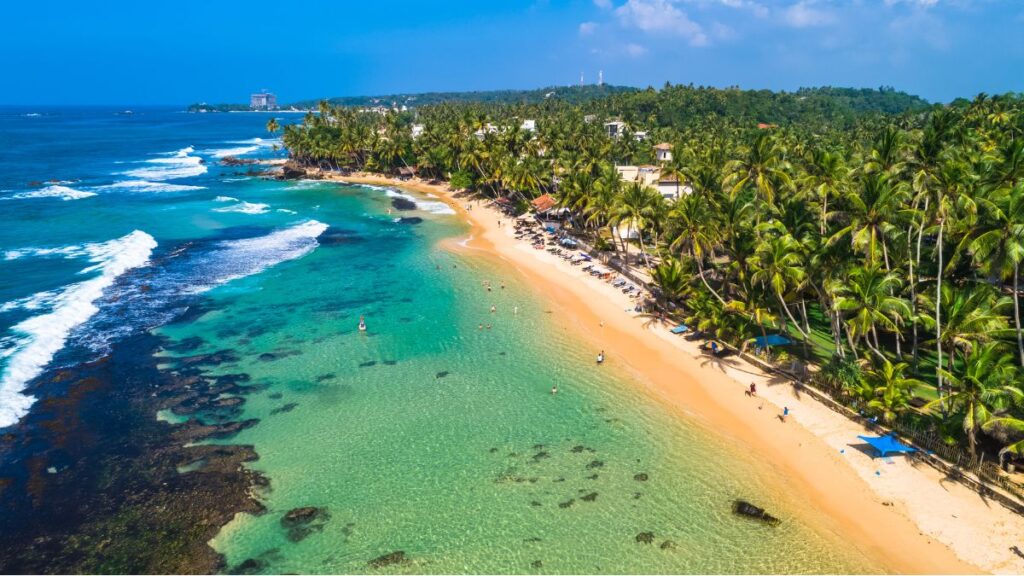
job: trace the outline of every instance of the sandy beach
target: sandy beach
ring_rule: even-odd
[[[857,435],[869,431],[806,395],[799,395],[789,383],[770,376],[740,358],[714,359],[700,355],[697,343],[669,333],[668,326],[633,313],[633,302],[619,291],[553,255],[515,239],[510,220],[481,202],[457,199],[446,186],[359,174],[337,180],[393,186],[434,195],[451,204],[472,226],[470,237],[448,242],[447,249],[472,251],[500,259],[526,277],[548,301],[565,326],[594,347],[606,350],[608,361],[631,372],[647,393],[681,416],[694,419],[760,454],[833,523],[831,527],[864,552],[898,573],[1024,573],[1024,560],[1010,550],[1024,533],[1024,518],[954,482],[945,480],[936,469],[900,458],[874,459],[857,448]],[[758,398],[749,398],[744,392],[752,381],[757,384]],[[778,416],[786,406],[791,414],[785,423]]]

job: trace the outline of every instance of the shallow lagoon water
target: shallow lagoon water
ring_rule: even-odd
[[[128,120],[87,111],[44,120],[53,126],[22,127],[27,120],[5,118],[23,137],[59,148],[66,161],[23,159],[2,184],[4,199],[27,192],[27,179],[81,179],[69,187],[96,194],[67,201],[58,196],[3,200],[0,249],[57,248],[109,241],[140,229],[156,240],[150,264],[111,282],[91,319],[69,332],[67,345],[99,352],[125,326],[156,328],[182,307],[200,305],[205,315],[156,329],[174,342],[200,342],[188,354],[232,350],[240,358],[209,373],[247,373],[262,389],[245,397],[241,416],[261,421],[225,442],[253,444],[261,459],[250,465],[268,476],[271,485],[257,494],[268,510],[263,516],[239,516],[212,542],[233,568],[243,564],[258,572],[540,572],[759,573],[878,572],[880,566],[849,546],[769,467],[731,441],[679,417],[649,398],[613,364],[597,368],[589,351],[546,310],[543,298],[511,272],[488,259],[441,249],[439,241],[466,235],[466,225],[428,199],[412,194],[423,210],[388,214],[393,192],[370,187],[304,182],[283,183],[243,177],[214,164],[218,153],[260,135],[266,118],[255,115],[186,116],[155,112]],[[84,259],[29,253],[0,263],[6,277],[20,280],[0,286],[0,301],[17,303],[81,280]],[[322,506],[330,516],[295,542],[280,520],[290,509]],[[729,510],[735,497],[766,505],[784,523],[775,529],[735,517]],[[8,339],[17,322],[49,310],[45,301],[40,309],[15,304],[0,314],[0,328]],[[373,568],[368,561],[398,550],[407,561]],[[189,146],[207,163],[168,162]],[[21,349],[9,339],[0,367]],[[399,215],[423,218],[420,224],[394,222]],[[201,464],[182,468],[182,474],[203,474]],[[362,314],[370,327],[365,334],[355,329]],[[173,427],[176,417],[153,413]],[[61,142],[89,141],[78,150]],[[249,154],[272,154],[267,146]]]

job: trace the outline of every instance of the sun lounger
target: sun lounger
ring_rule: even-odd
[[[681,334],[689,330],[688,326],[684,324],[681,324],[669,330],[674,334]]]

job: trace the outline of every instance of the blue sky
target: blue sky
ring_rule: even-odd
[[[779,89],[824,85],[870,87],[889,85],[938,101],[983,93],[1024,92],[1024,1],[1006,0],[577,0],[406,2],[279,1],[75,2],[60,0],[43,3],[17,2],[4,7],[6,26],[0,37],[4,66],[0,79],[0,104],[172,104],[246,101],[248,93],[265,87],[277,93],[282,102],[319,97],[441,90],[528,88],[578,82],[581,71],[590,84],[603,69],[605,82],[642,86],[673,83]]]

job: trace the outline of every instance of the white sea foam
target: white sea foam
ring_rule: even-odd
[[[58,351],[63,348],[71,331],[91,318],[98,310],[95,303],[117,277],[134,268],[145,265],[157,244],[151,236],[139,230],[125,236],[105,243],[87,245],[83,247],[93,265],[81,270],[82,274],[99,273],[90,279],[66,286],[57,294],[48,297],[48,312],[27,318],[11,328],[14,337],[2,346],[9,360],[0,378],[0,428],[14,424],[27,412],[35,398],[21,393],[28,382],[40,374]]]
[[[24,310],[33,311],[51,306],[56,297],[60,295],[60,291],[44,291],[0,305],[0,313],[7,312],[20,309]]]
[[[216,208],[212,211],[219,212],[235,212],[247,214],[264,214],[268,212],[270,208],[269,204],[259,203],[253,203],[242,201],[237,203],[219,208]]]
[[[68,258],[84,256],[88,254],[86,246],[74,245],[54,248],[39,248],[33,247],[9,250],[4,252],[4,260],[13,260],[28,256],[37,257],[63,257]]]
[[[321,185],[325,184],[325,181],[312,179],[302,179],[291,182],[288,186],[289,189],[298,190],[308,189],[317,187]]]
[[[267,148],[276,145],[281,145],[281,139],[265,139],[258,137],[246,140],[227,141],[226,143],[236,145],[228,148],[202,150],[201,153],[213,156],[219,158],[230,156],[239,156],[251,153],[263,148]]]
[[[277,230],[265,236],[220,242],[211,261],[215,264],[203,269],[192,270],[197,273],[203,273],[206,277],[194,279],[190,287],[183,290],[188,293],[200,293],[234,280],[259,273],[282,262],[301,258],[319,246],[317,239],[329,226],[316,220],[309,220],[286,228]]]
[[[123,172],[123,174],[142,180],[157,181],[162,181],[197,176],[207,172],[207,168],[202,162],[201,158],[189,155],[195,150],[190,146],[171,153],[164,153],[165,157],[151,159],[143,161],[148,166]]]
[[[121,189],[142,192],[181,192],[199,190],[205,189],[205,187],[199,186],[177,184],[173,184],[162,182],[153,182],[145,180],[127,180],[107,185],[96,187],[103,189]]]
[[[228,148],[204,150],[200,152],[219,158],[223,158],[229,156],[239,156],[253,152],[259,149],[260,147],[255,145],[249,146]]]
[[[66,201],[75,200],[96,196],[95,192],[84,191],[75,189],[62,185],[51,185],[41,189],[19,193],[9,197],[7,199],[55,198],[59,198]]]

